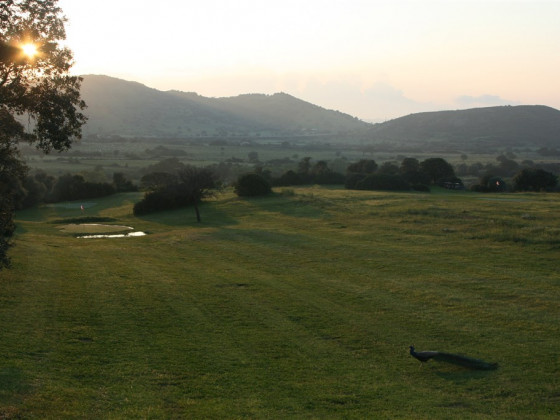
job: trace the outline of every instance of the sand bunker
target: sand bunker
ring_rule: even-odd
[[[94,239],[97,238],[109,238],[132,237],[145,236],[146,232],[131,232],[121,233],[124,231],[129,231],[134,229],[133,227],[120,225],[112,225],[102,224],[89,223],[85,224],[69,224],[61,226],[59,229],[65,233],[76,234],[78,238]]]
[[[114,238],[131,237],[135,237],[144,236],[147,234],[144,232],[139,231],[137,232],[132,232],[125,234],[115,234],[109,235],[111,234],[95,235],[88,235],[78,236],[78,238],[92,239],[103,238]]]

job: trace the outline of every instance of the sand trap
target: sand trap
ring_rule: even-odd
[[[89,233],[96,234],[94,233],[105,234],[115,232],[120,232],[124,231],[133,230],[133,228],[129,226],[88,223],[89,224],[70,224],[64,225],[59,227],[60,230],[67,233],[78,233],[82,234]]]
[[[116,233],[118,232],[129,231],[134,229],[133,227],[121,225],[113,225],[90,223],[84,224],[69,224],[59,227],[60,230],[66,233],[75,234],[79,235],[78,238],[94,239],[97,238],[111,238],[132,237],[145,236],[146,232],[138,232]]]
[[[139,231],[137,232],[132,232],[125,234],[103,235],[90,235],[78,236],[77,238],[91,239],[106,238],[116,238],[131,237],[135,237],[144,236],[147,234],[144,232]]]

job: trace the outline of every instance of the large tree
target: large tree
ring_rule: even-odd
[[[552,189],[558,185],[558,177],[552,173],[539,168],[525,168],[513,177],[514,187],[515,191],[545,191],[549,189]]]
[[[445,180],[449,180],[455,178],[454,170],[452,165],[442,158],[428,158],[420,163],[420,169],[425,175],[429,177],[431,183],[437,184]]]
[[[80,95],[81,78],[68,74],[73,63],[72,52],[61,44],[65,37],[64,18],[56,0],[1,0],[0,5],[0,188],[2,196],[0,203],[0,269],[7,264],[6,252],[13,229],[13,214],[18,185],[25,174],[25,168],[19,157],[17,146],[22,140],[34,144],[46,153],[69,149],[74,139],[81,137],[81,128],[86,119],[81,111],[86,107]],[[20,122],[25,120],[25,126]]]
[[[214,192],[218,186],[218,183],[215,174],[209,168],[201,168],[193,166],[188,166],[178,172],[178,177],[180,181],[180,189],[189,199],[193,204],[195,211],[197,222],[200,223],[201,219],[199,205],[203,198],[209,197],[213,196]]]

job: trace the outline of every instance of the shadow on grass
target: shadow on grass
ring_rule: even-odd
[[[18,368],[14,367],[5,367],[0,370],[0,396],[4,396],[9,395],[26,393],[31,390],[31,386],[26,380],[25,376],[22,370]]]
[[[456,384],[463,384],[475,380],[483,379],[496,374],[496,370],[477,370],[465,368],[455,367],[457,368],[451,368],[444,370],[437,369],[439,370],[435,374],[444,380],[452,382]]]
[[[184,226],[201,227],[219,227],[230,226],[238,224],[237,220],[214,206],[210,203],[204,203],[200,205],[201,222],[197,223],[195,211],[193,206],[186,207],[174,210],[162,211],[140,216],[134,216],[138,219],[152,223],[155,223],[167,226],[186,227]]]

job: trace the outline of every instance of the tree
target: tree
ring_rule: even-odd
[[[204,198],[213,196],[214,191],[217,187],[217,180],[213,172],[207,168],[200,168],[192,166],[186,166],[184,169],[178,172],[178,177],[180,181],[179,188],[194,205],[197,222],[200,223],[201,219],[199,208],[200,201]]]
[[[27,169],[18,158],[17,150],[6,138],[8,135],[8,127],[4,126],[2,119],[2,111],[0,108],[0,212],[0,268],[9,266],[9,260],[7,256],[7,252],[12,243],[11,240],[15,227],[13,220],[17,198],[16,193],[20,184],[26,173]]]
[[[377,163],[374,160],[362,159],[357,162],[350,164],[347,168],[347,173],[345,183],[345,187],[348,189],[352,189],[361,188],[357,185],[369,175],[375,173],[378,167]]]
[[[430,184],[430,180],[428,175],[421,171],[420,162],[415,158],[404,158],[401,163],[399,171],[404,180],[411,184],[415,189],[419,189],[426,190],[426,184]]]
[[[399,171],[399,166],[392,162],[384,162],[378,170],[377,172],[380,174],[395,175],[399,174],[400,170]]]
[[[479,184],[474,185],[470,188],[474,191],[479,192],[502,192],[506,191],[507,187],[506,183],[501,177],[488,173],[479,180]]]
[[[499,155],[496,159],[499,163],[500,175],[505,176],[513,176],[518,170],[519,172],[519,164],[513,160],[503,155]]]
[[[404,175],[410,173],[418,173],[420,170],[420,165],[419,161],[415,158],[404,158],[401,163],[400,169],[400,173]]]
[[[115,172],[117,173],[113,173],[113,185],[114,185],[117,192],[127,192],[136,191],[138,190],[136,186],[130,180],[126,179],[125,175],[124,174],[120,172]]]
[[[399,175],[393,174],[379,173],[375,173],[367,176],[357,183],[356,189],[365,190],[375,190],[398,191],[403,191],[410,190],[410,185]]]
[[[240,176],[237,181],[234,187],[234,190],[237,195],[241,197],[257,196],[261,196],[271,194],[272,190],[270,183],[262,176],[256,173],[249,173]]]
[[[513,179],[514,185],[514,189],[518,191],[540,191],[554,188],[558,183],[558,177],[552,173],[542,169],[526,168],[518,173]]]
[[[165,172],[154,172],[145,175],[142,177],[140,182],[142,190],[153,191],[162,189],[170,185],[177,183],[177,178],[176,174],[169,173]]]
[[[420,163],[420,168],[422,172],[428,176],[432,184],[437,184],[449,179],[455,178],[455,174],[452,165],[442,158],[428,158]]]
[[[279,186],[284,186],[301,185],[305,182],[304,181],[296,172],[292,170],[288,170],[277,179],[274,180],[274,185]]]
[[[363,159],[359,161],[349,165],[347,168],[347,172],[351,173],[368,174],[374,173],[377,170],[378,166],[374,160]]]
[[[64,19],[61,14],[61,9],[56,6],[58,0],[9,0],[0,2],[0,187],[1,192],[0,209],[0,269],[7,264],[8,239],[13,231],[13,213],[18,186],[26,175],[25,167],[20,161],[16,145],[21,141],[29,141],[46,153],[53,150],[60,151],[68,149],[75,138],[81,137],[81,128],[87,119],[81,112],[86,106],[79,93],[81,78],[67,74],[73,62],[71,51],[61,45],[65,37]],[[38,53],[25,55],[23,44],[34,45]],[[27,131],[16,117],[25,115],[30,123]],[[18,179],[19,183],[14,183],[14,177]]]

